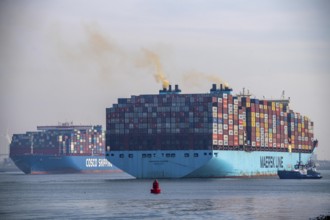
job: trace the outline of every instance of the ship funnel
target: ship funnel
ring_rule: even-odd
[[[218,94],[222,93],[220,94],[225,93],[230,94],[232,91],[231,87],[230,89],[229,86],[221,84],[220,83],[220,87],[218,89],[216,84],[212,84],[212,88],[210,89],[210,93]]]
[[[212,84],[212,89],[211,87],[210,92],[215,92],[217,89],[216,84]]]
[[[179,87],[176,83],[175,87],[175,91],[176,93],[180,93],[181,91],[179,88]]]
[[[174,89],[172,91],[172,85],[169,85],[167,89],[165,86],[162,90],[159,90],[159,94],[178,94],[182,91],[180,90],[178,85],[175,85]]]

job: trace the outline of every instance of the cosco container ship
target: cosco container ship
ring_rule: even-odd
[[[199,94],[182,94],[177,84],[173,90],[170,86],[159,91],[160,94],[132,96],[128,98],[119,98],[117,103],[106,109],[106,158],[124,171],[137,178],[171,178],[196,177],[200,178],[221,177],[248,177],[277,175],[277,170],[291,170],[301,157],[301,163],[307,163],[317,143],[313,134],[313,122],[307,117],[295,112],[289,108],[289,100],[262,100],[254,98],[246,94],[232,95],[232,89],[221,84],[219,88],[214,84],[209,93]]]
[[[105,158],[104,137],[104,133],[101,126],[91,126],[73,125],[68,123],[64,123],[57,126],[37,126],[38,131],[28,132],[24,134],[13,134],[10,146],[10,157],[19,169],[28,174],[40,174],[63,173],[83,173],[106,172],[121,172],[118,168],[114,166]]]

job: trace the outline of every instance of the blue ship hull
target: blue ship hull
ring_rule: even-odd
[[[11,156],[11,158],[17,167],[26,174],[46,174],[75,173],[92,173],[123,172],[114,166],[102,156],[71,156],[41,155],[20,155],[18,156]]]
[[[227,177],[245,177],[268,176],[276,176],[278,170],[292,169],[299,159],[299,153],[280,152],[268,151],[255,151],[249,152],[245,151],[225,150],[178,150],[170,151],[156,150],[154,151],[113,151],[107,152],[107,159],[120,169],[137,178],[204,178]],[[301,161],[306,164],[312,153],[301,153]]]

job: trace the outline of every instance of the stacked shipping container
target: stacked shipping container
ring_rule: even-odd
[[[112,107],[107,109],[107,134],[109,138],[107,138],[107,146],[118,149],[126,150],[131,149],[138,149],[142,150],[149,149],[199,149],[212,146],[212,140],[210,136],[212,128],[212,116],[209,114],[212,110],[212,97],[207,94],[193,95],[163,94],[165,95],[151,95],[133,96],[129,99],[119,99],[119,102]]]
[[[118,104],[114,104],[112,108],[107,108],[106,117],[107,134],[106,145],[108,149],[117,150],[167,150],[208,149],[245,149],[250,148],[254,150],[268,150],[285,151],[295,149],[312,150],[313,124],[308,118],[289,110],[288,101],[282,100],[266,100],[252,99],[248,96],[233,96],[228,87],[217,89],[214,84],[209,94],[179,94],[177,85],[175,91],[167,90],[160,91],[160,95],[144,95],[118,100]]]
[[[213,137],[213,145],[220,148],[230,146],[228,147],[239,146],[243,146],[245,138],[246,133],[244,132],[246,127],[246,113],[245,108],[240,108],[240,101],[238,97],[234,97],[228,93],[220,93],[215,97],[213,99],[213,106],[217,106],[212,110],[218,114],[213,114],[214,120],[219,124],[215,125],[214,123],[213,127],[219,129],[213,131],[214,135],[216,132],[218,135]]]
[[[288,148],[288,133],[287,118],[288,102],[283,100],[275,101],[260,100],[256,99],[251,99],[248,97],[242,97],[242,106],[246,107],[247,117],[247,144],[253,147],[285,148]]]
[[[313,129],[314,125],[312,121],[307,117],[294,112],[290,110],[288,114],[288,138],[291,143],[292,148],[295,149],[301,149],[308,150],[313,143]]]
[[[101,126],[70,126],[65,125],[61,126],[48,126],[38,127],[38,130],[43,130],[36,132],[28,132],[24,134],[14,134],[10,146],[10,154],[13,155],[32,154],[53,155],[104,155],[104,134]]]

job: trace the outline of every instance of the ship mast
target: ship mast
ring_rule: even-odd
[[[237,93],[237,97],[248,97],[252,96],[252,95],[248,89],[246,93],[245,88],[246,87],[243,87],[242,92],[241,91],[238,95]]]

